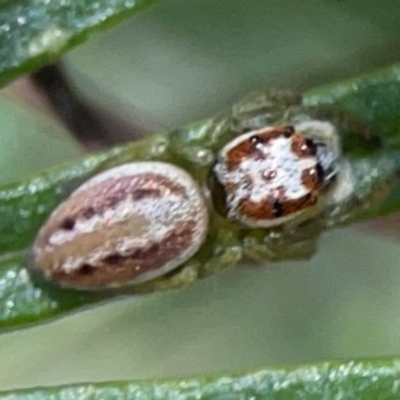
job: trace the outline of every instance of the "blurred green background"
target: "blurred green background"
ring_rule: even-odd
[[[274,264],[270,266],[241,266],[175,293],[125,299],[36,328],[2,335],[0,339],[0,389],[79,381],[183,376],[258,367],[265,364],[294,363],[319,359],[400,355],[400,244],[395,237],[390,239],[367,235],[354,228],[337,230],[324,236],[318,253],[311,261]],[[70,53],[67,61],[78,88],[94,100],[124,113],[127,118],[146,122],[158,129],[172,128],[212,114],[250,91],[273,86],[302,90],[369,71],[399,61],[400,35],[400,4],[398,0],[284,0],[167,0]],[[0,100],[0,184],[51,165],[77,157],[83,152],[56,122],[30,108],[22,109],[16,101],[4,96]]]

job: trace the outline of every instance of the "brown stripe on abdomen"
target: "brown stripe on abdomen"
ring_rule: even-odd
[[[82,286],[93,289],[106,286],[110,282],[116,284],[134,280],[150,271],[157,270],[170,261],[174,260],[181,255],[183,249],[187,248],[193,240],[196,221],[192,220],[188,220],[169,233],[161,242],[153,244],[147,248],[141,249],[134,249],[130,254],[122,255],[116,252],[106,255],[94,265],[84,262],[74,271],[67,273],[60,270],[55,273],[56,279],[71,285],[76,281]]]

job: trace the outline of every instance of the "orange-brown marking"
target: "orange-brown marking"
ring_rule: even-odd
[[[304,135],[298,133],[293,136],[291,150],[292,148],[293,154],[294,153],[300,158],[312,157],[315,156],[315,147],[311,139],[306,138]]]
[[[264,220],[273,219],[286,216],[296,212],[306,207],[315,205],[318,198],[318,193],[314,192],[309,193],[296,199],[279,198],[269,197],[262,201],[256,202],[247,199],[242,201],[240,205],[240,213],[250,219],[259,220]]]
[[[227,169],[231,171],[237,167],[245,158],[251,158],[256,160],[264,157],[261,152],[257,148],[257,144],[267,146],[269,140],[283,136],[287,133],[287,127],[279,127],[275,129],[268,128],[264,131],[258,132],[254,135],[259,139],[258,144],[252,137],[239,143],[234,147],[227,152],[226,156],[226,161]]]

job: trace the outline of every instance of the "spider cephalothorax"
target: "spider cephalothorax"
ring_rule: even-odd
[[[225,145],[219,153],[217,162],[213,169],[213,176],[221,190],[224,206],[222,212],[229,218],[243,223],[248,226],[265,227],[273,226],[294,218],[317,206],[334,181],[337,171],[337,164],[340,154],[339,140],[333,125],[324,121],[306,121],[293,126],[270,126],[244,133]]]

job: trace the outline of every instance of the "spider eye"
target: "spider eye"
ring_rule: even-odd
[[[263,139],[258,135],[254,135],[250,137],[249,140],[252,145],[256,145],[262,143],[263,143]]]
[[[315,168],[316,170],[318,181],[321,185],[324,182],[325,178],[325,172],[321,164],[319,163],[317,163]]]
[[[287,126],[284,131],[284,137],[289,138],[294,134],[295,130],[293,126]]]
[[[305,141],[306,145],[308,148],[311,154],[314,156],[317,154],[317,148],[318,144],[312,139],[308,138]]]

